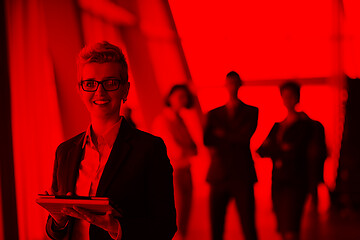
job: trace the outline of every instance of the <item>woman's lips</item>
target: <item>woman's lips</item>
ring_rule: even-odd
[[[94,104],[99,105],[104,105],[109,103],[111,101],[109,100],[97,100],[93,101]]]

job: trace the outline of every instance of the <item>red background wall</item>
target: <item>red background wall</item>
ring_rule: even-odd
[[[343,79],[343,73],[353,77],[360,77],[360,38],[358,13],[359,7],[356,0],[333,1],[325,0],[313,1],[309,0],[243,1],[232,0],[216,1],[162,0],[146,1],[78,1],[6,0],[11,88],[14,157],[20,239],[42,239],[44,235],[44,223],[47,213],[33,203],[37,194],[50,186],[53,156],[56,146],[62,141],[85,129],[88,123],[87,114],[77,95],[76,88],[76,55],[83,44],[106,39],[122,47],[129,61],[131,88],[127,107],[133,108],[134,120],[141,129],[149,130],[153,119],[163,108],[163,98],[174,83],[188,83],[198,98],[199,108],[189,113],[186,120],[200,149],[200,154],[193,167],[197,202],[207,201],[207,188],[205,176],[209,160],[207,151],[202,145],[202,114],[226,102],[226,93],[223,85],[226,73],[232,70],[238,71],[245,83],[238,96],[247,103],[259,107],[260,111],[258,128],[252,140],[251,147],[254,151],[265,138],[273,123],[282,119],[285,114],[278,91],[278,85],[285,80],[295,80],[303,85],[300,109],[324,124],[330,155],[325,167],[325,181],[330,190],[334,188],[343,121],[343,104],[346,100]],[[257,199],[269,199],[271,163],[268,159],[260,159],[254,154],[259,183],[256,188]],[[328,207],[328,192],[323,188],[323,210]],[[270,209],[268,200],[261,203],[261,207]],[[200,226],[200,231],[208,231],[208,226]]]

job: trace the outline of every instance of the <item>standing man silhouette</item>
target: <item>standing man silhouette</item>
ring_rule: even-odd
[[[257,235],[255,225],[255,207],[254,190],[253,186],[257,179],[253,161],[250,149],[250,140],[257,127],[258,113],[258,108],[247,105],[238,99],[238,91],[243,82],[235,71],[230,71],[226,77],[226,86],[229,96],[229,100],[225,105],[210,111],[207,115],[207,121],[204,132],[204,143],[209,149],[212,157],[210,167],[207,176],[207,180],[210,185],[210,216],[213,240],[223,240],[226,209],[230,199],[234,198],[241,222],[244,235],[246,240],[257,240]]]

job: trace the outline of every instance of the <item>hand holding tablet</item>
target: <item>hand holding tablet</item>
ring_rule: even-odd
[[[69,217],[72,217],[84,220],[101,228],[102,228],[112,234],[116,235],[121,233],[121,228],[119,222],[113,217],[117,217],[121,216],[120,212],[113,207],[110,200],[106,197],[90,197],[69,195],[62,195],[58,196],[52,195],[41,195],[40,193],[36,201],[38,204],[47,210],[54,219],[58,228],[65,228],[68,221]]]
[[[63,195],[59,196],[51,195],[40,195],[36,200],[37,203],[48,211],[53,214],[63,214],[62,210],[65,208],[71,208],[76,207],[84,209],[94,214],[100,215],[104,215],[108,212],[111,212],[115,216],[121,216],[120,212],[113,207],[110,200],[105,197],[88,197],[69,195]]]

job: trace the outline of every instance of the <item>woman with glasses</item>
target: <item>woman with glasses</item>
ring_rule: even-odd
[[[47,233],[52,239],[63,239],[67,236],[71,239],[172,239],[176,231],[176,224],[173,189],[172,168],[168,159],[165,145],[161,139],[132,127],[120,114],[121,105],[127,100],[130,85],[128,81],[128,67],[124,56],[119,48],[107,42],[101,42],[84,48],[79,54],[78,67],[79,94],[89,113],[91,122],[86,131],[60,144],[56,152],[51,193],[55,195],[69,195],[107,197],[121,214],[117,216],[110,211],[103,215],[98,215],[88,210],[75,207],[71,208],[64,208],[61,213],[50,212],[46,227]]]

